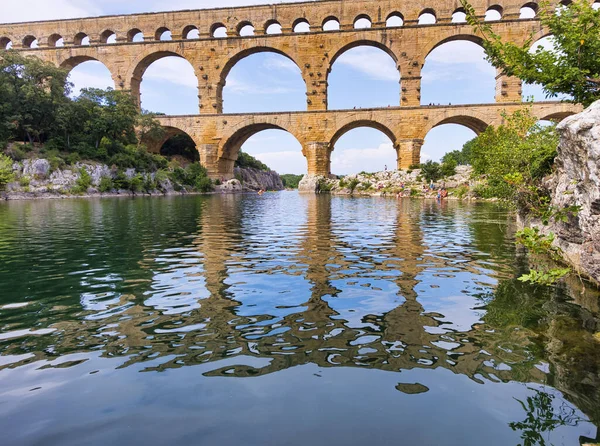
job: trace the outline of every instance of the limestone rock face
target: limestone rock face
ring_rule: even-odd
[[[284,186],[279,174],[273,171],[264,171],[252,168],[235,168],[234,171],[236,178],[240,178],[244,188],[252,190],[267,190],[276,191],[283,190]]]
[[[23,175],[38,179],[43,179],[47,178],[50,172],[51,168],[50,163],[45,159],[33,159],[31,160],[25,160],[23,163]]]
[[[557,170],[551,179],[550,186],[552,193],[552,205],[560,210],[568,206],[581,206],[578,216],[572,217],[566,223],[554,223],[551,228],[557,237],[557,243],[563,250],[568,261],[581,271],[600,283],[600,100],[581,113],[565,119],[558,127],[560,142],[556,162]]]
[[[299,193],[318,193],[320,188],[320,182],[326,178],[318,175],[305,175],[299,183],[298,187]]]
[[[233,179],[223,183],[222,185],[216,187],[215,189],[220,192],[228,193],[235,192],[239,192],[243,190],[243,187],[239,180],[235,179]]]

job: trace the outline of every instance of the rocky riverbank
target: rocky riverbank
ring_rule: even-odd
[[[447,198],[462,199],[476,199],[473,189],[482,181],[472,179],[472,168],[468,166],[457,166],[455,174],[434,183],[434,187],[423,178],[421,169],[364,173],[346,176],[340,179],[321,176],[305,176],[299,184],[299,192],[321,193],[325,192],[337,195],[368,196],[418,197],[427,198],[437,198],[439,188],[445,189],[448,193]]]
[[[163,171],[151,172],[141,172],[134,169],[120,170],[102,163],[92,162],[78,162],[73,165],[61,168],[53,167],[49,160],[42,158],[34,158],[13,163],[14,181],[8,184],[5,191],[0,193],[0,197],[7,200],[107,196],[172,195],[199,193],[195,187],[177,181]],[[261,190],[283,190],[284,186],[278,174],[272,171],[262,171],[251,168],[236,168],[235,172],[236,178],[226,182],[216,181],[212,184],[212,193],[240,193]]]
[[[551,191],[553,207],[559,210],[578,205],[579,209],[576,215],[571,215],[566,221],[552,222],[547,229],[556,235],[555,243],[561,248],[567,261],[573,265],[577,270],[600,284],[600,100],[583,112],[565,119],[557,128],[560,135],[560,142],[556,162],[556,172],[549,180],[547,185]]]

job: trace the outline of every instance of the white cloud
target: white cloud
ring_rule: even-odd
[[[30,0],[26,2],[3,2],[2,9],[2,14],[0,17],[0,22],[5,23],[28,21],[49,20],[71,18],[75,18],[101,14],[103,11],[88,0],[54,0],[50,1],[46,0]]]
[[[176,57],[167,57],[154,62],[147,70],[142,79],[146,79],[154,81],[162,81],[177,85],[194,89],[197,89],[198,83],[193,67],[184,59]],[[142,81],[142,86],[144,85]]]
[[[281,56],[273,57],[266,57],[263,63],[263,68],[270,70],[277,70],[297,73],[301,73],[299,67],[291,60],[287,58]]]
[[[226,89],[233,94],[260,95],[276,95],[287,94],[299,91],[299,90],[285,86],[265,85],[258,85],[244,81],[232,75],[227,78]]]
[[[332,154],[332,173],[337,174],[349,174],[364,171],[371,172],[382,171],[387,164],[388,170],[395,170],[397,166],[397,155],[392,143],[383,143],[376,148],[354,149],[334,150]]]
[[[394,82],[399,82],[400,78],[400,74],[392,58],[381,50],[375,48],[365,47],[359,47],[348,51],[340,56],[336,62],[347,66],[368,76],[370,79]]]
[[[115,88],[113,80],[109,77],[104,76],[100,74],[96,74],[84,72],[76,72],[78,71],[70,73],[69,79],[74,85],[72,93],[72,97],[78,96],[83,88],[96,88],[100,89]]]
[[[255,0],[173,0],[166,2],[159,0],[126,0],[105,0],[101,1],[83,0],[29,0],[25,2],[11,2],[7,0],[2,3],[2,14],[0,18],[0,22],[4,23],[71,18],[76,18],[114,14],[121,14],[192,9],[200,9],[233,6],[242,6],[274,2]],[[304,0],[287,0],[289,2],[302,1]]]

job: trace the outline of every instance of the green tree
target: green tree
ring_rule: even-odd
[[[445,154],[442,159],[442,163],[448,163],[454,161],[458,165],[471,165],[471,156],[472,148],[475,142],[474,138],[463,145],[463,148],[460,150],[456,150]]]
[[[423,177],[425,178],[427,182],[435,182],[439,180],[442,176],[442,170],[440,164],[431,160],[429,160],[420,166],[422,173]]]
[[[284,187],[292,189],[297,189],[300,181],[302,180],[303,176],[304,175],[285,174],[280,176],[281,177]]]
[[[267,171],[270,169],[266,165],[250,155],[240,150],[238,157],[235,163],[235,167],[246,168],[252,168],[265,171]]]
[[[13,181],[14,177],[13,168],[12,169],[13,161],[9,157],[5,155],[0,153],[0,191],[5,189],[7,184]]]
[[[14,51],[0,51],[0,140],[25,140],[30,143],[37,142],[44,142],[56,127],[56,110],[68,101],[67,95],[70,91],[71,85],[67,82],[68,72],[34,57],[26,57]]]
[[[588,105],[600,98],[600,32],[600,12],[593,9],[590,2],[583,0],[575,0],[567,6],[560,6],[557,10],[547,2],[540,3],[539,17],[543,26],[554,37],[555,49],[551,50],[539,48],[534,52],[530,51],[534,38],[533,34],[521,45],[509,42],[503,42],[500,36],[496,34],[490,24],[482,21],[478,18],[474,9],[466,0],[460,0],[467,13],[467,20],[483,38],[483,43],[487,58],[493,66],[502,70],[503,74],[518,77],[527,83],[539,83],[550,98],[562,94],[570,95],[575,102]]]

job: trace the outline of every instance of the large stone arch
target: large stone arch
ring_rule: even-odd
[[[483,38],[474,34],[464,33],[460,28],[449,30],[456,33],[439,37],[437,37],[433,40],[428,41],[421,49],[421,61],[424,65],[426,59],[434,50],[443,45],[450,42],[457,41],[467,41],[475,44],[483,48]]]
[[[471,114],[462,112],[451,116],[443,116],[437,119],[429,119],[428,124],[423,129],[422,139],[424,139],[431,130],[442,125],[449,124],[454,124],[461,125],[473,131],[478,135],[485,131],[492,123],[487,122],[486,118],[475,113]]]
[[[166,57],[176,57],[184,59],[189,62],[193,69],[198,82],[199,78],[197,68],[192,60],[186,57],[186,56],[180,47],[169,46],[169,49],[162,49],[150,46],[147,51],[141,53],[132,63],[127,78],[129,82],[129,88],[132,95],[139,105],[141,102],[141,91],[140,91],[142,79],[144,74],[150,65],[159,60]]]
[[[164,133],[161,138],[155,139],[151,139],[146,136],[141,137],[141,141],[146,147],[148,152],[159,154],[162,147],[170,138],[179,134],[184,134],[188,136],[193,140],[193,136],[184,129],[170,125],[164,125],[162,126]]]
[[[326,104],[329,109],[329,99],[330,77],[334,66],[338,59],[344,54],[353,49],[361,47],[368,47],[380,49],[389,56],[390,56],[394,63],[399,75],[399,91],[398,104],[401,101],[402,91],[400,84],[402,83],[402,69],[400,59],[391,47],[381,42],[373,40],[361,38],[350,42],[346,41],[344,43],[333,48],[331,52],[331,56],[327,62],[326,60],[325,73],[325,87],[327,90]]]
[[[556,123],[560,122],[568,117],[573,115],[577,113],[576,111],[572,110],[566,111],[563,110],[559,111],[543,114],[537,117],[541,120],[546,120],[551,121]]]
[[[344,43],[336,48],[333,48],[332,55],[329,60],[329,65],[327,71],[328,76],[333,66],[339,57],[348,51],[355,48],[363,46],[378,48],[388,54],[393,59],[397,66],[400,72],[399,58],[391,48],[382,42],[368,39],[359,39],[354,41]]]
[[[303,138],[299,138],[295,132],[291,131],[291,125],[286,125],[277,122],[277,117],[270,123],[268,119],[263,122],[257,122],[249,123],[245,122],[233,128],[222,139],[222,141],[218,148],[218,172],[226,178],[233,176],[233,170],[235,162],[237,159],[242,146],[248,139],[260,132],[266,130],[281,130],[289,133],[293,136],[303,145]]]
[[[350,131],[359,128],[371,128],[380,131],[386,135],[392,142],[395,145],[398,139],[396,132],[386,123],[384,123],[372,118],[366,118],[364,119],[351,120],[350,122],[342,123],[335,131],[330,138],[329,143],[330,151],[334,150],[336,144],[341,137]]]
[[[217,85],[217,91],[216,93],[217,101],[222,107],[223,99],[223,91],[226,85],[226,81],[228,76],[237,63],[244,59],[253,55],[265,53],[277,54],[286,58],[293,62],[298,68],[307,88],[305,75],[300,63],[295,56],[284,50],[276,47],[260,45],[255,47],[248,48],[241,50],[234,54],[230,55],[227,61],[224,65],[220,73],[219,81]]]
[[[83,54],[79,55],[71,56],[57,63],[59,67],[68,71],[69,73],[78,66],[86,62],[100,62],[109,72],[114,83],[115,89],[121,89],[124,85],[123,80],[118,71],[115,67],[111,65],[109,61],[103,60],[95,55]]]

